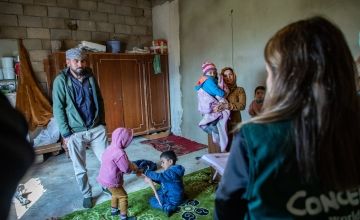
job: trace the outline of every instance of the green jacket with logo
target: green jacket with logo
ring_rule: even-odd
[[[262,124],[254,123],[249,123],[242,126],[239,132],[235,134],[227,164],[222,178],[216,193],[216,198],[215,219],[232,219],[232,216],[239,216],[235,219],[273,219],[325,219],[332,220],[349,219],[360,219],[360,188],[353,189],[341,192],[334,190],[323,190],[320,184],[316,183],[310,184],[305,184],[302,179],[298,169],[294,136],[294,132],[291,121],[281,121],[277,122],[267,123]]]

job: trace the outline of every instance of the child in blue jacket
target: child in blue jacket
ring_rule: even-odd
[[[151,197],[149,201],[151,206],[151,207],[163,210],[169,217],[173,212],[175,212],[178,206],[184,202],[184,190],[183,179],[185,168],[180,165],[176,165],[177,157],[173,150],[163,152],[160,156],[161,166],[165,171],[160,173],[148,170],[144,172],[145,178],[145,182],[152,183],[152,181],[162,185],[157,191],[159,202],[155,196]]]

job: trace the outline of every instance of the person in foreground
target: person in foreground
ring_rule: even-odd
[[[28,127],[25,119],[23,115],[12,107],[10,103],[4,95],[0,91],[0,151],[2,166],[0,166],[0,171],[4,176],[0,182],[0,219],[7,219],[10,210],[11,202],[19,182],[33,162],[35,157],[34,150],[26,138],[28,131]]]
[[[267,92],[265,96],[263,112],[240,127],[236,134],[224,174],[216,192],[215,207],[215,219],[228,219],[241,215],[238,219],[356,219],[360,211],[360,156],[360,110],[355,87],[354,75],[355,67],[350,50],[340,29],[323,17],[313,17],[290,24],[279,30],[267,43],[264,51],[268,75],[267,80]]]
[[[112,196],[111,201],[111,215],[115,216],[120,214],[120,220],[135,220],[137,217],[127,217],[128,201],[128,197],[126,192],[123,186],[124,181],[123,176],[124,173],[129,173],[136,170],[135,168],[129,160],[127,155],[124,149],[129,146],[133,138],[133,133],[131,129],[123,128],[118,128],[113,131],[112,136],[112,141],[109,147],[107,147],[102,156],[102,162],[97,180],[103,187],[107,187],[110,192]]]
[[[184,191],[183,178],[185,170],[183,166],[176,164],[177,156],[173,150],[163,152],[160,156],[161,166],[164,170],[161,174],[154,171],[146,170],[144,174],[145,176],[145,182],[151,184],[154,182],[162,185],[157,191],[158,198],[155,196],[151,197],[149,201],[151,206],[151,207],[162,210],[169,216],[176,211],[177,207],[184,202]]]
[[[53,100],[53,112],[61,134],[64,140],[64,143],[68,149],[70,157],[72,161],[77,182],[84,198],[83,203],[83,208],[90,208],[93,206],[92,201],[92,188],[89,183],[86,166],[86,147],[90,146],[99,161],[101,161],[101,156],[107,145],[107,140],[105,124],[105,120],[104,105],[100,90],[92,73],[90,68],[86,68],[86,55],[80,48],[73,48],[66,51],[66,59],[67,67],[60,72],[53,82],[53,90],[52,94]]]

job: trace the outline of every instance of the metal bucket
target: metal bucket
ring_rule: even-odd
[[[121,51],[121,42],[118,40],[109,40],[111,41],[107,41],[106,44],[106,52],[113,53],[120,53]]]

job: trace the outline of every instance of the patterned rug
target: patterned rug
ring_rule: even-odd
[[[213,214],[215,194],[214,193],[216,184],[210,183],[211,175],[210,168],[206,168],[199,171],[186,175],[184,178],[185,191],[188,199],[178,208],[177,212],[173,214],[168,218],[162,211],[153,209],[149,205],[148,200],[153,194],[152,190],[148,188],[128,194],[129,207],[128,211],[131,216],[136,216],[138,220],[159,220],[163,219],[182,220],[213,219]],[[113,220],[118,219],[118,216],[115,217],[111,216],[110,209],[110,200],[97,205],[91,209],[87,210],[76,211],[59,219],[68,220]]]
[[[161,138],[150,140],[141,141],[140,143],[152,145],[156,150],[163,152],[168,150],[172,150],[177,154],[175,155],[179,156],[193,152],[207,147],[207,146],[185,138],[179,136],[173,135],[169,135],[169,136]]]

